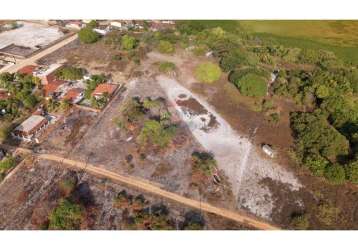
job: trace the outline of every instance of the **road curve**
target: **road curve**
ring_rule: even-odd
[[[175,202],[197,209],[224,217],[235,221],[258,229],[267,230],[278,230],[280,228],[253,216],[249,216],[242,212],[235,212],[223,208],[219,208],[204,202],[199,202],[199,201],[184,197],[175,193],[164,190],[148,181],[129,176],[124,176],[94,165],[79,161],[73,160],[50,154],[35,154],[38,158],[63,163],[63,167],[73,168],[86,171],[88,173],[107,178],[120,183],[154,194]]]

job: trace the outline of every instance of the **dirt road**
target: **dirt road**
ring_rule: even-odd
[[[184,205],[210,213],[212,213],[253,227],[258,229],[267,230],[274,230],[279,228],[261,220],[242,213],[230,211],[226,209],[216,207],[209,204],[190,199],[168,191],[164,190],[150,182],[129,176],[124,176],[87,163],[64,158],[55,155],[47,154],[36,154],[37,157],[41,159],[59,162],[65,164],[62,166],[85,171],[92,174],[110,179],[117,182],[157,195],[164,198]]]
[[[29,58],[23,60],[19,60],[17,64],[7,67],[0,69],[0,73],[6,72],[13,73],[17,72],[18,70],[27,65],[37,64],[36,63],[36,61],[45,56],[52,53],[57,50],[73,41],[78,38],[77,34],[75,34],[69,37],[38,53]]]

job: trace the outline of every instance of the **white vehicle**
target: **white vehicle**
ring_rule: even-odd
[[[275,153],[271,146],[267,144],[263,144],[262,147],[263,152],[269,156],[269,157],[273,158],[275,157]]]

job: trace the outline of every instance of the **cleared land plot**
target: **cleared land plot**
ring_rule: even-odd
[[[53,42],[54,42],[65,35],[57,28],[53,27],[48,27],[44,25],[32,23],[23,22],[21,27],[16,29],[0,33],[0,50],[8,46],[12,46],[8,52],[15,52],[21,56],[26,56],[39,49],[45,47]],[[27,49],[23,49],[11,50],[14,45],[18,48],[29,48]]]
[[[86,229],[151,229],[182,229],[190,222],[196,221],[201,211],[195,211],[188,208],[183,208],[167,202],[148,194],[143,194],[106,180],[90,176],[82,172],[76,172],[58,166],[55,162],[41,161],[31,161],[24,165],[9,179],[0,187],[0,194],[2,198],[0,202],[0,229],[46,229],[49,223],[48,216],[63,198],[71,199],[82,207],[83,211],[80,229]],[[230,221],[211,215],[204,214],[204,229],[244,229],[244,227]],[[133,197],[120,200],[116,199],[117,195],[125,189],[126,195]],[[69,193],[65,185],[69,179],[74,183]]]

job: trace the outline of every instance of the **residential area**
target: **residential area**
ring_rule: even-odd
[[[356,95],[358,80],[357,59],[344,57],[338,50],[305,48],[286,44],[274,36],[268,37],[254,30],[256,23],[231,21],[112,20],[14,20],[0,22],[0,205],[0,229],[81,230],[91,229],[160,230],[343,229],[357,229],[358,210],[356,205],[358,176],[356,130],[357,114]]]

